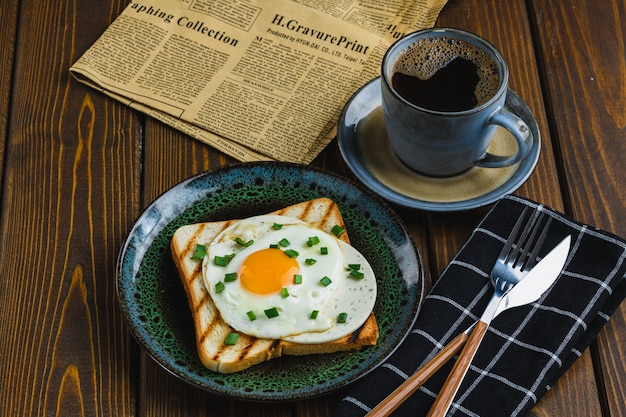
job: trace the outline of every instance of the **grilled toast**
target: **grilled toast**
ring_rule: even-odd
[[[354,350],[369,346],[375,345],[378,337],[378,327],[374,314],[371,313],[365,323],[353,333],[335,341],[315,344],[301,344],[279,340],[258,338],[240,333],[236,345],[228,345],[224,343],[228,334],[234,331],[221,317],[206,288],[202,276],[202,260],[191,259],[197,244],[207,245],[222,231],[237,220],[224,220],[183,226],[176,230],[171,241],[171,252],[187,296],[195,327],[196,344],[199,357],[204,366],[213,371],[223,373],[230,373],[239,371],[261,362],[284,355],[304,355]],[[335,202],[327,198],[320,198],[286,207],[272,213],[297,218],[328,233],[335,224],[345,229],[345,225],[339,209]],[[348,233],[342,233],[338,238],[350,244]]]

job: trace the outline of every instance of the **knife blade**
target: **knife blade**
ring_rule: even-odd
[[[492,319],[497,315],[511,308],[527,304],[537,300],[552,284],[558,277],[568,257],[571,236],[567,236],[553,249],[521,280],[501,299],[491,317],[483,317],[477,322],[468,339],[442,389],[438,395],[427,417],[440,417],[446,414],[455,396]]]
[[[536,301],[548,290],[557,279],[568,255],[572,236],[567,236],[552,250],[517,284],[506,294],[496,308],[494,318],[504,311]],[[366,415],[368,417],[384,417],[388,416],[457,353],[465,344],[478,321],[456,337],[442,350],[424,365]]]

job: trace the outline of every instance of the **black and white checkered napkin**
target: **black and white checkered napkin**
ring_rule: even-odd
[[[563,271],[558,280],[536,303],[506,311],[494,319],[451,406],[448,416],[521,416],[526,414],[588,346],[626,295],[626,242],[611,234],[574,221],[544,206],[516,197],[506,197],[497,203],[476,229],[426,297],[414,329],[391,357],[362,381],[353,386],[334,412],[335,417],[363,416],[452,340],[480,317],[493,291],[490,285],[489,274],[506,238],[525,206],[548,212],[553,218],[546,240],[539,254],[541,258],[569,234],[573,235],[571,251]],[[453,359],[394,412],[392,416],[426,416],[453,364]]]

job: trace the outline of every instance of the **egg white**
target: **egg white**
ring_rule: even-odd
[[[376,284],[374,274],[366,259],[354,248],[337,238],[299,220],[284,216],[264,215],[249,218],[236,223],[223,231],[207,248],[207,255],[203,262],[203,276],[205,285],[224,320],[237,331],[260,338],[281,339],[299,343],[323,343],[338,339],[353,332],[365,322],[374,306],[376,295]],[[215,288],[227,273],[237,272],[247,256],[256,251],[277,243],[284,237],[290,242],[289,247],[283,248],[297,251],[299,255],[295,258],[299,266],[299,273],[302,277],[302,283],[287,286],[289,297],[283,298],[280,293],[261,295],[250,292],[241,285],[240,279],[224,283],[224,290],[218,293]],[[363,278],[358,280],[349,277],[348,264],[360,264]],[[214,263],[215,256],[224,256],[235,254],[227,266],[219,266]],[[280,315],[272,318],[266,317],[264,311],[275,307]],[[307,245],[307,239],[316,235],[321,241],[313,246]],[[348,313],[346,323],[336,323],[339,313]],[[255,241],[251,246],[243,247],[236,243],[235,238],[240,238],[242,242]],[[324,277],[329,277],[332,281],[327,287],[319,282]],[[320,254],[320,247],[328,247],[328,255]],[[313,309],[319,312],[316,319],[309,318]],[[247,314],[250,310],[257,318],[251,321]],[[279,231],[273,228],[274,223],[284,225]],[[308,258],[317,260],[311,265],[304,262]]]

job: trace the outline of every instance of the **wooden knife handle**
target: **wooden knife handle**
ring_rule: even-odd
[[[443,417],[447,412],[452,402],[478,348],[488,328],[488,324],[479,320],[468,339],[451,372],[446,380],[433,405],[431,408],[427,417]]]
[[[465,333],[461,333],[427,363],[417,371],[373,409],[367,415],[367,417],[387,417],[421,386],[425,382],[456,354],[467,340],[469,336]]]

